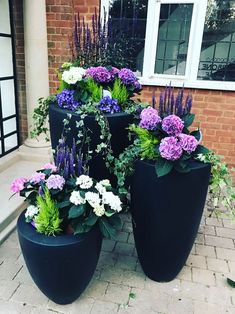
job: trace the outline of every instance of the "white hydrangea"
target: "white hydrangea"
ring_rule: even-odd
[[[101,180],[99,183],[106,187],[111,186],[111,184],[109,180],[107,179],[103,179],[105,180]]]
[[[70,84],[74,84],[78,82],[79,81],[81,81],[86,72],[85,69],[84,69],[80,67],[71,67],[70,69],[63,72],[62,76],[62,80],[67,83]]]
[[[119,197],[113,194],[113,192],[106,192],[102,195],[102,199],[103,203],[109,205],[112,210],[119,212],[122,210],[122,206],[121,208],[122,203]]]
[[[73,191],[71,194],[70,198],[70,202],[76,205],[78,205],[85,204],[86,200],[81,196],[79,191]]]
[[[105,186],[104,186],[99,182],[97,182],[95,186],[95,187],[97,190],[101,195],[106,192],[106,190]]]
[[[25,213],[25,218],[27,219],[31,219],[36,215],[38,214],[39,210],[39,208],[37,206],[31,205],[28,207],[27,208],[27,209]]]
[[[101,205],[97,205],[99,206],[94,207],[93,212],[94,212],[96,216],[100,217],[104,215],[105,213],[105,209],[103,204]]]
[[[85,198],[88,203],[94,208],[99,207],[97,206],[101,206],[100,205],[101,200],[98,193],[92,192],[88,192],[85,194]]]
[[[76,186],[77,185],[81,186],[79,187],[83,189],[88,189],[92,187],[93,183],[92,177],[91,179],[89,176],[85,175],[81,175],[77,178],[76,182]]]

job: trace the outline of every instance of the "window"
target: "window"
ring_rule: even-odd
[[[123,33],[125,33],[127,38],[134,38],[135,46],[131,54],[128,58],[130,67],[137,72],[143,84],[150,85],[166,85],[171,81],[173,86],[181,86],[201,88],[235,90],[235,0],[121,0],[101,0],[101,7],[105,7],[108,17],[112,22],[112,26]],[[122,25],[124,18],[127,26],[120,28],[120,20]]]
[[[16,104],[16,85],[14,65],[14,50],[12,30],[11,23],[12,19],[11,12],[11,1],[5,0],[1,0],[0,3],[0,157],[12,151],[17,148],[19,144],[18,141],[19,134],[18,131],[18,118]]]

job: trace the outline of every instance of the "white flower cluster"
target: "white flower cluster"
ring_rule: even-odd
[[[122,209],[121,204],[122,206],[122,203],[119,197],[113,194],[113,192],[104,192],[102,196],[102,202],[105,204],[109,205],[111,209],[117,212],[120,212]]]
[[[35,216],[38,214],[39,210],[40,209],[36,206],[32,205],[30,205],[27,209],[25,213],[25,218],[28,219],[32,220],[34,217]]]
[[[78,82],[79,81],[81,81],[86,72],[82,67],[71,67],[70,69],[63,72],[62,76],[62,80],[67,83],[70,84],[74,84]]]
[[[93,181],[89,176],[85,175],[81,175],[77,178],[76,185],[77,185],[81,186],[79,187],[83,189],[88,189],[92,187],[93,183]]]
[[[73,191],[71,194],[70,198],[70,202],[76,205],[78,205],[85,204],[86,200],[81,196],[79,191]]]

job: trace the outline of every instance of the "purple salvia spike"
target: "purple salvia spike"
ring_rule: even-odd
[[[161,91],[160,95],[159,104],[159,114],[162,118],[163,116],[163,94]]]
[[[175,101],[174,96],[174,90],[172,90],[171,97],[171,107],[170,114],[173,114],[174,112],[174,105]]]
[[[69,161],[70,169],[70,175],[74,175],[75,171],[74,170],[74,160],[72,152],[70,155],[70,163]]]

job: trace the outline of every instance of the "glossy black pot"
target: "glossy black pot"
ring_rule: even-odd
[[[135,164],[135,172],[132,178],[131,187],[131,210],[133,221],[133,229],[136,247],[139,259],[144,272],[150,279],[161,282],[165,282],[173,280],[183,267],[189,255],[196,237],[201,219],[206,198],[210,174],[210,165],[198,162],[192,162],[192,170],[188,173],[180,173],[173,171],[168,175],[158,178],[156,174],[154,164],[144,161],[137,161]]]
[[[80,116],[73,112],[68,110],[62,109],[55,104],[51,104],[49,108],[49,114],[50,134],[51,138],[52,148],[55,149],[57,145],[63,131],[63,120],[67,117],[67,113],[72,115],[69,125],[71,129],[67,136],[66,142],[71,148],[72,144],[73,138],[77,139],[78,130],[76,127],[76,122],[80,120]],[[107,119],[109,124],[111,135],[111,145],[113,152],[113,154],[116,158],[130,143],[128,136],[128,132],[127,128],[130,123],[133,123],[133,116],[129,114],[123,113],[117,113],[113,114],[106,114]],[[89,172],[90,176],[97,180],[106,179],[110,179],[113,186],[117,185],[115,177],[110,174],[101,155],[95,155],[91,161],[89,167],[90,171]],[[100,127],[95,119],[94,115],[90,115],[85,118],[84,122],[86,127],[91,130],[92,133],[90,134],[91,140],[90,146],[91,150],[95,151],[96,146],[101,143],[100,134]]]
[[[37,286],[47,297],[56,303],[61,304],[67,304],[71,303],[77,299],[85,289],[89,283],[95,271],[101,250],[102,236],[98,227],[93,228],[90,232],[82,234],[78,236],[71,235],[51,236],[47,236],[37,233],[34,227],[30,224],[25,222],[24,211],[19,217],[17,224],[18,235],[21,248],[29,273]]]

